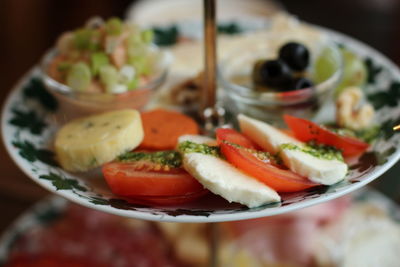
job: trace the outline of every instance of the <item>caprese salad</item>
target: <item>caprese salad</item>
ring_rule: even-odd
[[[199,128],[194,120],[178,112],[159,109],[140,114],[134,110],[120,110],[92,116],[73,121],[64,126],[57,134],[55,144],[56,154],[61,166],[68,171],[84,171],[101,166],[103,175],[112,192],[138,203],[161,205],[175,205],[192,201],[210,192],[219,195],[228,201],[240,203],[249,207],[254,207],[280,201],[279,193],[300,191],[320,185],[331,185],[345,179],[348,169],[346,158],[359,156],[369,148],[368,144],[354,137],[343,135],[307,120],[285,114],[284,119],[289,128],[284,130],[276,128],[266,123],[241,114],[237,117],[240,130],[225,128],[216,129],[214,138],[199,135]]]

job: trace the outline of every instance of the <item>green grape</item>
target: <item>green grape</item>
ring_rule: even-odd
[[[143,42],[141,36],[137,33],[131,33],[127,38],[127,44],[128,48],[135,48],[137,46],[141,46]]]
[[[131,65],[134,66],[137,75],[145,75],[150,74],[150,73],[151,70],[149,62],[150,63],[145,55],[144,56],[140,56],[133,58],[132,58],[127,62]]]
[[[92,30],[91,37],[88,49],[91,51],[97,51],[101,49],[101,41],[102,37],[100,32],[96,30]]]
[[[105,65],[101,67],[99,73],[100,78],[100,82],[105,86],[107,92],[111,92],[113,87],[118,83],[119,75],[117,70],[114,66],[110,65]]]
[[[148,51],[148,49],[146,45],[142,43],[140,44],[130,45],[128,44],[127,52],[128,58],[128,59],[130,58],[134,59],[133,58],[141,57],[147,55]]]
[[[70,68],[66,78],[66,83],[72,90],[81,92],[86,90],[90,84],[92,79],[90,70],[89,66],[86,63],[80,62],[73,64]]]
[[[127,85],[127,89],[129,90],[133,90],[137,88],[139,84],[139,79],[136,77],[130,81]]]
[[[107,55],[105,53],[101,52],[99,52],[91,54],[91,68],[93,75],[94,76],[98,75],[99,72],[101,67],[107,65],[109,65],[109,59]]]
[[[126,86],[128,91],[136,88],[138,85],[138,78],[136,75],[136,71],[134,67],[130,65],[124,65],[119,71],[119,83]]]
[[[119,35],[121,34],[123,29],[123,25],[121,19],[120,19],[116,17],[111,17],[113,18],[108,19],[105,26],[106,30],[106,32],[110,35]]]
[[[154,34],[152,30],[150,29],[146,30],[145,30],[141,32],[141,38],[144,43],[148,44],[152,42],[154,37]]]
[[[367,77],[367,70],[363,60],[359,58],[356,54],[342,47],[341,50],[344,65],[342,79],[341,83],[337,86],[335,94],[337,95],[341,93],[344,89],[350,86],[355,86],[359,87],[363,85],[366,81]]]
[[[330,47],[325,47],[315,61],[314,71],[314,75],[313,79],[315,83],[320,83],[325,81],[333,75],[339,67],[340,61],[340,54],[334,49]]]
[[[150,63],[148,59],[149,51],[148,47],[143,44],[141,45],[137,45],[134,47],[128,47],[128,61],[127,59],[128,64],[134,66],[137,75],[146,74],[150,73]]]
[[[73,42],[75,47],[80,50],[87,50],[94,51],[99,49],[100,47],[100,33],[97,31],[92,29],[82,28],[83,29],[79,29],[74,32],[74,38]]]
[[[90,46],[92,31],[92,30],[84,28],[80,29],[79,29],[74,32],[74,44],[77,49],[84,50],[89,48]]]

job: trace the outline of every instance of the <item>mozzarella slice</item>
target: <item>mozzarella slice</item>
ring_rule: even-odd
[[[211,155],[208,155],[200,153],[185,153],[183,156],[183,165],[186,171],[187,171],[199,181],[203,186],[215,194],[219,195],[230,202],[238,202],[251,208],[260,206],[266,204],[280,201],[280,196],[272,189],[236,168],[224,160]],[[180,139],[181,142],[186,141],[191,141],[197,143],[208,143],[215,140],[209,138],[205,138],[197,136],[187,136]]]
[[[287,167],[294,172],[300,175],[307,177],[312,181],[326,185],[331,185],[344,179],[346,175],[348,168],[346,164],[338,160],[329,160],[316,157],[308,153],[302,151],[289,149],[282,149],[281,144],[293,144],[299,146],[301,146],[305,144],[289,136],[270,125],[264,122],[250,118],[242,114],[241,113],[238,117],[240,127],[243,133],[249,137],[261,147],[271,153],[278,153]]]
[[[206,144],[210,146],[216,146],[217,144],[216,140],[212,138],[206,136],[198,135],[183,135],[178,138],[178,144],[184,142],[184,141],[188,141],[199,144]]]
[[[74,120],[62,127],[57,134],[55,141],[55,150],[59,162],[64,169],[70,171],[85,171],[99,166],[116,158],[117,156],[138,146],[142,140],[144,135],[140,115],[138,111],[132,110],[119,110],[91,116]]]

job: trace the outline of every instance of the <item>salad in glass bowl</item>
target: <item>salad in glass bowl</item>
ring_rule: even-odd
[[[282,121],[283,113],[305,118],[312,118],[328,99],[332,97],[336,87],[340,83],[343,71],[341,53],[337,46],[329,42],[324,42],[317,46],[315,50],[311,50],[301,42],[291,40],[283,42],[272,40],[280,44],[276,52],[268,52],[258,47],[248,52],[243,52],[241,57],[232,57],[224,61],[220,70],[220,82],[226,93],[225,106],[235,114],[243,113],[265,121],[269,121],[278,124]],[[277,53],[275,57],[270,55]]]
[[[57,41],[55,48],[51,49],[44,57],[41,66],[44,83],[49,91],[58,99],[61,105],[60,113],[65,117],[69,118],[117,109],[128,108],[143,109],[151,98],[152,94],[165,80],[168,64],[168,55],[152,43],[153,35],[152,30],[143,30],[134,24],[124,23],[119,18],[111,18],[106,21],[96,17],[89,20],[84,27],[71,31],[63,33]]]

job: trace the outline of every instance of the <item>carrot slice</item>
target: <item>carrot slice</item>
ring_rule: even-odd
[[[141,114],[144,133],[144,139],[139,147],[140,149],[161,150],[174,149],[177,144],[178,137],[185,134],[199,134],[199,128],[196,122],[191,118],[178,112],[162,109],[156,109]]]

